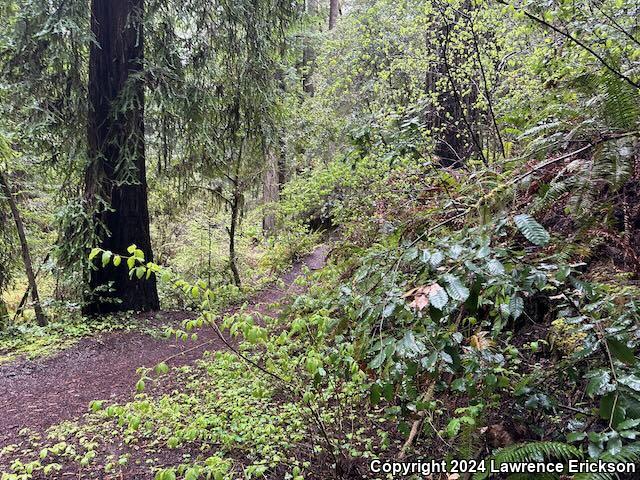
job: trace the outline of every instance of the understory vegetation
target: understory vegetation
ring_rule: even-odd
[[[8,419],[0,422],[0,479],[67,478],[185,480],[207,479],[572,478],[577,480],[636,479],[640,473],[602,472],[523,474],[487,470],[516,462],[640,464],[640,4],[637,0],[526,1],[350,0],[328,2],[161,0],[107,2],[70,0],[0,0],[0,295],[0,385],[23,395],[25,406],[2,403]],[[14,413],[22,408],[44,418],[20,383],[34,364],[52,384],[70,378],[50,361],[87,345],[100,350],[113,338],[131,345],[131,362],[154,358],[121,374],[132,385],[129,394],[91,398],[82,416],[59,414],[65,403],[53,405],[56,421],[33,424]],[[472,461],[476,470],[401,476],[371,470],[370,461]],[[73,388],[90,390],[100,380],[87,376],[68,380]],[[147,338],[164,338],[162,353]],[[120,25],[116,33],[99,25]]]

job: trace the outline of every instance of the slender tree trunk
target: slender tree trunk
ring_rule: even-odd
[[[29,247],[27,241],[23,222],[12,192],[10,187],[3,173],[0,171],[0,186],[6,197],[16,226],[21,247],[22,256],[34,306],[35,315],[38,325],[43,326],[47,324],[47,320],[42,309],[41,305],[31,258]]]
[[[336,25],[339,13],[340,13],[340,9],[339,0],[330,0],[329,23],[329,30],[333,29]]]
[[[5,302],[1,295],[0,296],[0,332],[4,330],[5,330],[9,323],[9,316],[7,307]]]
[[[266,156],[266,168],[264,173],[263,190],[263,203],[268,206],[263,218],[263,232],[268,235],[274,232],[276,220],[275,215],[271,204],[275,203],[279,198],[279,184],[278,179],[279,175],[279,156],[277,150],[274,146],[270,146]]]
[[[234,190],[233,198],[231,206],[231,221],[230,226],[227,231],[229,235],[229,260],[234,284],[239,287],[241,286],[241,280],[237,265],[236,245],[235,245],[239,214],[240,206],[240,192],[237,184],[238,180],[236,177],[236,184]]]
[[[287,169],[286,154],[287,150],[286,146],[286,142],[282,134],[279,141],[280,149],[279,153],[280,153],[277,157],[277,175],[278,193],[280,192],[287,181]]]
[[[314,86],[311,81],[311,79],[314,69],[316,58],[316,53],[311,44],[311,40],[308,35],[304,40],[303,57],[302,61],[303,71],[302,77],[303,87],[303,91],[313,96],[315,92]],[[307,15],[314,16],[318,14],[318,0],[307,0],[306,9]]]
[[[311,96],[313,96],[315,92],[314,86],[311,80],[313,73],[315,61],[315,52],[313,48],[309,45],[309,40],[308,38],[304,40],[305,42],[305,46],[303,50],[303,56],[302,65],[303,63],[302,81],[303,91]]]
[[[474,122],[477,115],[476,110],[473,106],[477,97],[477,89],[474,83],[460,86],[453,81],[454,70],[472,54],[467,44],[463,45],[464,54],[458,51],[452,52],[447,51],[450,46],[447,40],[449,33],[449,25],[443,24],[436,32],[435,38],[431,40],[431,32],[426,33],[426,48],[437,53],[438,57],[432,64],[426,75],[425,88],[428,93],[434,94],[437,99],[427,116],[435,140],[434,153],[443,167],[459,167],[463,165],[472,153],[474,148],[473,139],[470,135],[469,129],[465,128],[466,122]],[[462,7],[462,11],[469,11],[470,7],[466,2]],[[453,58],[454,64],[450,66],[446,58]],[[468,92],[462,99],[459,89]]]
[[[143,60],[144,40],[142,19],[145,0],[91,0],[91,27],[97,42],[90,45],[88,138],[90,166],[86,175],[86,195],[88,203],[99,206],[101,201],[107,205],[97,209],[96,222],[102,248],[122,255],[132,243],[145,252],[147,262],[153,259],[150,237],[145,158],[144,129],[144,101]],[[90,289],[111,285],[111,292],[94,295],[89,301],[86,311],[92,313],[133,310],[147,311],[159,309],[155,277],[145,280],[131,279],[126,268],[109,266],[105,268],[99,267],[91,271]]]

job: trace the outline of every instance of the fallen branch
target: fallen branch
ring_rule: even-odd
[[[18,306],[14,315],[13,320],[14,324],[22,314],[26,306],[26,303],[28,299],[31,289],[30,285],[28,285]],[[35,274],[36,280],[40,273],[43,266],[48,261],[50,257],[51,251],[49,251],[39,266]]]
[[[402,447],[400,453],[398,457],[399,460],[403,460],[405,457],[408,450],[411,446],[415,440],[419,432],[424,419],[425,418],[421,417],[413,422],[409,435]]]

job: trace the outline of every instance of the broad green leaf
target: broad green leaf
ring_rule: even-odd
[[[625,413],[618,400],[618,394],[615,392],[611,392],[601,398],[599,411],[600,417],[606,420],[611,420],[612,424],[616,425],[625,419]]]
[[[430,288],[429,298],[431,305],[437,309],[441,310],[447,304],[448,300],[448,296],[446,290],[436,283],[432,285],[431,290]]]
[[[504,267],[500,261],[496,259],[493,259],[488,262],[487,263],[487,267],[489,271],[489,273],[495,276],[503,274],[505,272],[505,268]]]
[[[568,443],[572,443],[580,441],[582,441],[588,435],[584,432],[570,432],[566,437]]]
[[[617,430],[625,430],[637,427],[640,423],[640,419],[629,419],[624,421],[623,421],[616,425]]]
[[[445,258],[443,253],[442,252],[438,250],[431,254],[429,261],[432,267],[436,268],[437,267],[443,262],[444,258]]]
[[[531,216],[527,214],[522,214],[514,216],[514,221],[518,229],[528,241],[538,246],[544,246],[550,241],[550,234]]]
[[[424,346],[417,342],[414,335],[412,331],[407,331],[400,342],[399,341],[400,346],[408,356],[414,356],[424,352]]]
[[[607,338],[607,344],[610,351],[617,359],[628,365],[633,365],[636,361],[633,351],[625,344],[614,338]]]
[[[386,359],[386,349],[383,348],[374,358],[369,364],[370,369],[375,369],[379,368],[383,364]]]
[[[613,456],[619,454],[622,448],[622,442],[620,437],[616,435],[607,442],[607,446],[606,449],[607,453]]]
[[[597,395],[602,395],[610,391],[611,391],[610,380],[611,379],[610,372],[607,370],[602,369],[594,372],[589,375],[590,378],[586,388],[586,393],[592,398]]]
[[[621,376],[617,379],[619,383],[628,387],[636,392],[640,392],[640,377],[633,374]]]
[[[112,254],[112,253],[108,251],[104,251],[102,255],[102,266],[104,267],[108,265],[110,261]]]
[[[160,374],[164,374],[168,373],[169,369],[169,366],[164,362],[162,362],[157,365],[156,365],[155,369],[156,373]]]
[[[198,480],[200,476],[199,470],[197,468],[193,467],[189,469],[188,469],[185,474],[184,480]]]
[[[447,425],[445,429],[445,432],[448,437],[451,438],[455,437],[459,432],[460,431],[461,423],[459,419],[457,418],[452,418]]]
[[[509,310],[510,314],[514,319],[518,319],[522,315],[524,311],[524,301],[521,296],[517,295],[517,294],[510,298],[509,306]]]
[[[449,274],[442,277],[446,281],[447,285],[446,291],[453,300],[460,302],[464,302],[469,296],[469,289],[462,284],[461,280],[457,277]]]

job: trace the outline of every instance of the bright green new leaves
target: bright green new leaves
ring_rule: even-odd
[[[169,372],[169,366],[164,362],[162,362],[157,365],[156,366],[154,369],[157,374],[165,374]]]

